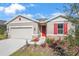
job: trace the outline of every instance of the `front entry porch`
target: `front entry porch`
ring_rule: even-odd
[[[46,24],[42,23],[43,24],[38,24],[39,30],[39,34],[37,39],[37,37],[32,40],[33,41],[28,41],[28,44],[35,44],[40,45],[44,43],[45,43],[46,35]]]
[[[39,30],[40,38],[46,38],[46,24],[39,24]]]

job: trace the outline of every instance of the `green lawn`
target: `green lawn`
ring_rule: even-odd
[[[44,53],[40,53],[42,52],[38,53],[40,52],[16,52],[11,55],[12,56],[47,56],[49,54]]]
[[[6,39],[7,38],[6,35],[2,34],[0,34],[0,40]]]

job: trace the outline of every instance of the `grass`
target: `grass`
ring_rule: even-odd
[[[48,54],[43,53],[39,52],[41,53],[37,52],[16,52],[11,55],[12,56],[47,56]]]
[[[6,39],[7,38],[6,35],[2,34],[0,34],[0,40]]]

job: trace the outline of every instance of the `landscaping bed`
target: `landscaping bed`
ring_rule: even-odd
[[[53,51],[55,50],[49,47],[44,47],[37,45],[38,46],[31,45],[27,47],[26,45],[20,49],[16,52],[15,52],[10,56],[55,56],[56,55],[56,51]]]
[[[77,54],[77,50],[76,52],[74,47],[73,47],[65,50],[59,46],[55,47],[51,46],[47,46],[43,47],[45,46],[35,45],[37,46],[33,45],[29,45],[29,46],[26,45],[24,46],[17,51],[10,55],[13,56],[79,56],[79,51]]]
[[[79,56],[79,40],[75,40],[75,38],[70,35],[66,37],[65,37],[62,41],[60,36],[58,40],[46,38],[45,41],[46,42],[40,45],[35,44],[31,45],[28,44],[23,47],[17,51],[10,55],[13,56]],[[36,39],[32,41],[36,42],[39,40]]]

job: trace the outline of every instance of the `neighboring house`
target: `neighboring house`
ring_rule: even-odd
[[[39,20],[41,19],[37,20],[31,19],[20,15],[18,16],[17,16],[11,20],[12,21],[7,22],[7,28],[8,36],[9,38],[22,39],[26,39],[31,40],[33,36],[34,37],[54,37],[52,38],[56,37],[54,38],[61,37],[67,36],[67,35],[71,29],[75,30],[75,25],[71,22],[64,16],[60,15],[54,18],[52,18],[48,20],[43,19]]]

